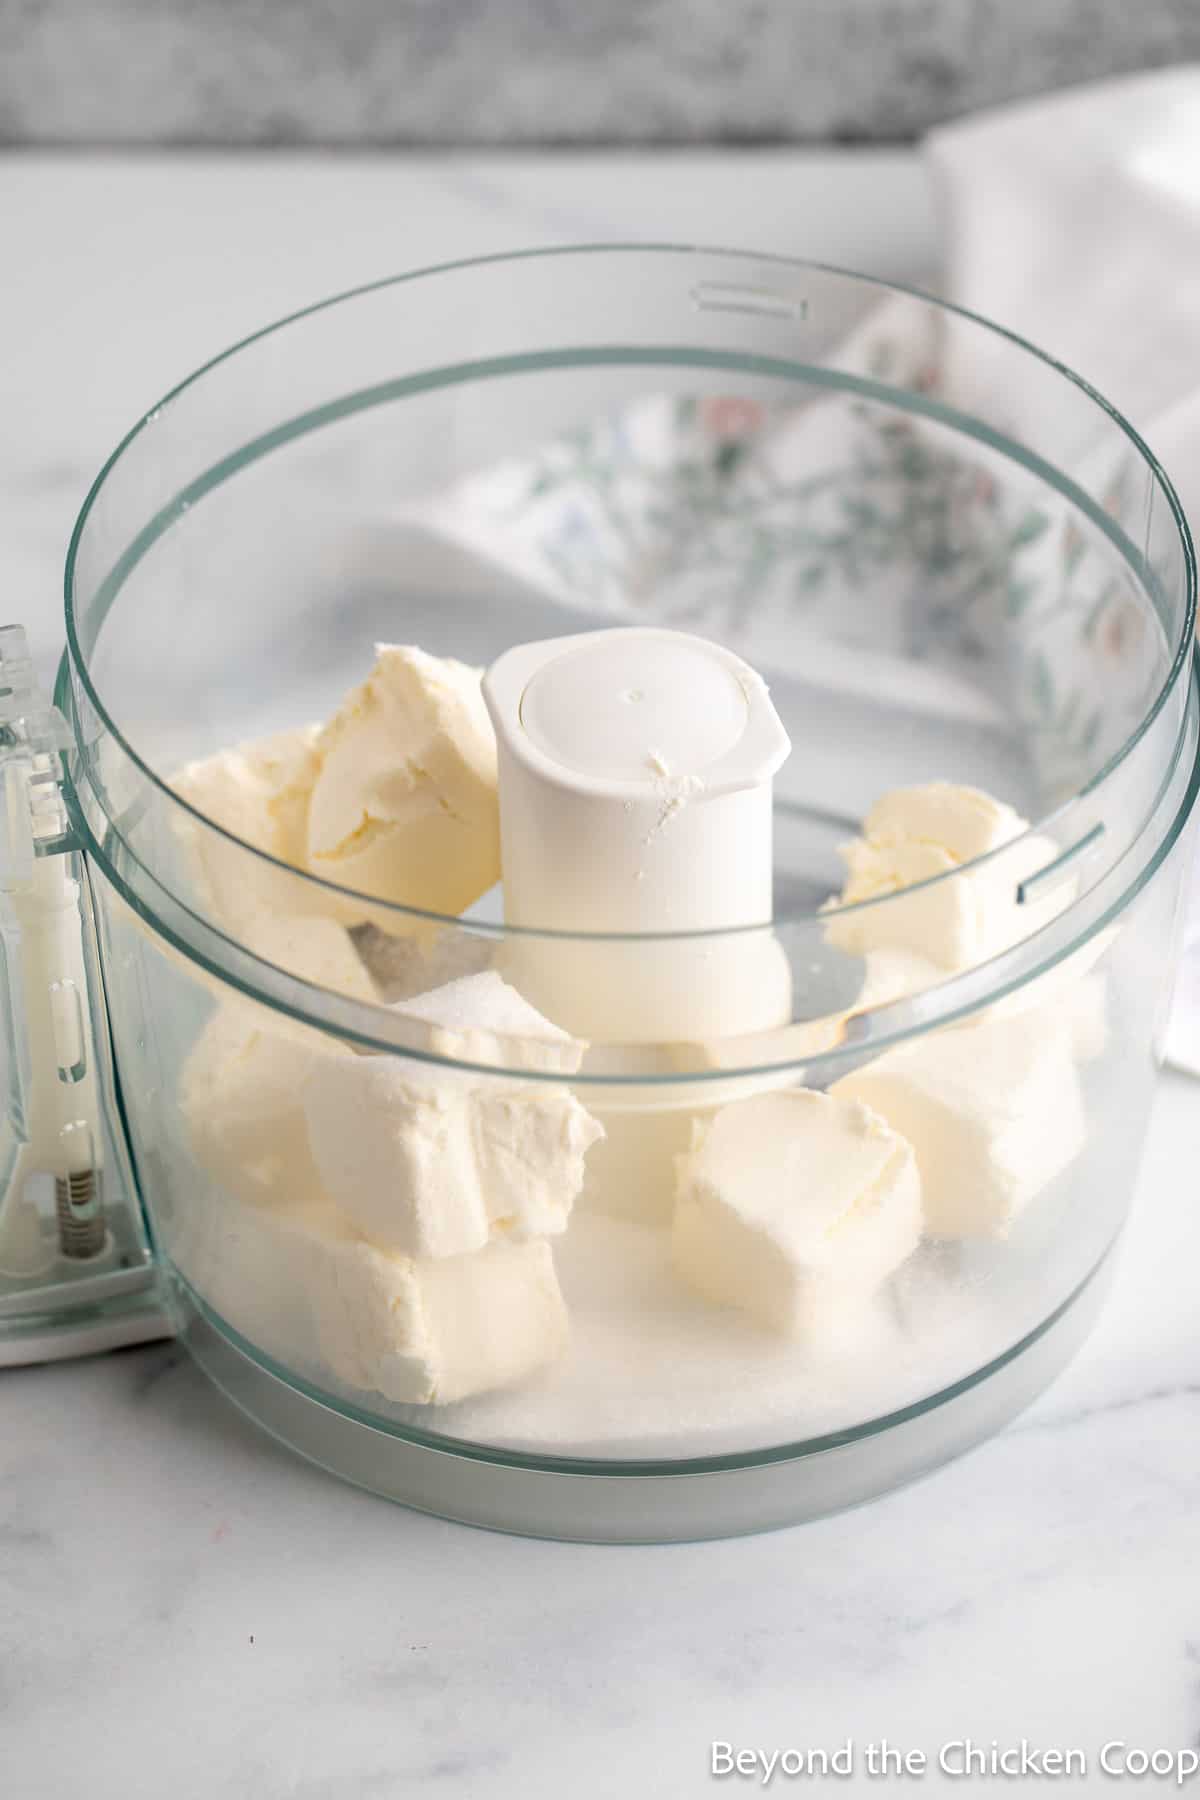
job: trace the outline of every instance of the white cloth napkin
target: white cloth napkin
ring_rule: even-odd
[[[1171,477],[1191,521],[1200,520],[1200,68],[1185,68],[1082,88],[1029,105],[1003,109],[933,134],[926,149],[941,190],[946,222],[947,286],[950,297],[1023,335],[1083,374],[1138,429]],[[1168,1062],[1200,1076],[1200,866],[1197,862],[1184,915],[1182,955],[1164,1046]],[[1045,422],[1031,416],[1023,421],[1035,438]],[[987,369],[976,365],[968,380],[986,383]]]
[[[434,504],[434,526],[590,618],[649,619],[728,636],[767,673],[780,669],[833,688],[904,691],[907,704],[965,718],[1015,706],[1035,730],[1052,715],[1055,764],[1041,771],[1048,788],[1071,792],[1084,765],[1095,768],[1098,732],[1112,732],[1114,749],[1144,708],[1154,657],[1132,650],[1104,563],[1072,545],[1070,519],[1006,478],[1003,492],[967,465],[960,482],[929,435],[840,404],[763,407],[748,399],[659,393],[469,479]],[[1027,338],[1081,373],[1139,429],[1200,518],[1200,67],[1091,86],[974,118],[933,134],[925,148],[946,215],[946,296]],[[999,388],[1008,432],[1083,470],[1120,519],[1122,473],[1095,460],[1112,449],[1065,443],[1050,384],[1016,388],[976,339],[957,360],[954,336],[932,341],[928,317],[902,297],[882,303],[851,335],[834,359],[842,368],[936,388],[960,407],[994,416]],[[1168,1056],[1200,1075],[1200,903],[1190,913]],[[1079,677],[1079,618],[1088,617],[1100,651]],[[1004,688],[981,693],[980,663],[1001,673]],[[1072,607],[1061,606],[1064,558],[1070,567]],[[1103,639],[1111,630],[1121,651],[1104,662]]]

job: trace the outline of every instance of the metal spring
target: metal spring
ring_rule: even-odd
[[[92,1168],[55,1178],[56,1209],[60,1250],[63,1256],[72,1259],[87,1259],[100,1253],[106,1241],[106,1222],[100,1199],[100,1171]]]

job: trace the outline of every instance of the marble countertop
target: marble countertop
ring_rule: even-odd
[[[216,9],[186,0],[41,0],[0,9],[0,131],[10,143],[514,144],[901,141],[964,112],[1114,73],[1184,61],[1200,48],[1200,17],[1181,0],[924,0],[805,0],[802,5],[763,5],[760,0],[660,0],[582,8],[519,0],[488,6],[473,0],[440,0],[434,5],[361,0],[344,7],[273,0]]]
[[[758,1539],[647,1549],[591,1548],[508,1539],[411,1514],[348,1488],[298,1461],[242,1421],[170,1344],[0,1374],[0,1788],[14,1800],[389,1797],[440,1789],[457,1796],[693,1796],[708,1790],[711,1741],[757,1749],[889,1741],[933,1756],[950,1739],[1097,1750],[1108,1740],[1177,1751],[1200,1734],[1200,1620],[1194,1575],[1200,1498],[1200,1348],[1192,1274],[1200,1263],[1200,1216],[1179,1180],[1200,1153],[1200,1088],[1164,1075],[1115,1293],[1099,1331],[1066,1376],[1004,1435],[926,1482],[843,1517]],[[0,160],[7,276],[0,286],[0,568],[7,616],[26,619],[47,671],[59,638],[59,573],[71,520],[94,470],[132,418],[212,349],[311,296],[404,266],[519,244],[605,237],[723,240],[847,261],[895,277],[918,277],[937,260],[936,220],[918,165],[902,155],[625,158]],[[1010,1791],[1004,1777],[967,1783],[970,1792]],[[834,1791],[876,1791],[863,1771]],[[777,1775],[774,1788],[827,1792]]]

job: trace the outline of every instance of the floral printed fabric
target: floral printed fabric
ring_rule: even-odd
[[[1161,673],[1164,649],[1133,582],[1113,549],[1044,483],[947,426],[848,390],[798,402],[748,390],[651,393],[616,416],[587,420],[533,454],[470,479],[438,507],[441,525],[571,610],[698,631],[728,644],[764,670],[911,697],[913,663],[926,667],[925,704],[982,718],[1018,713],[1029,731],[1045,788],[1068,794],[1129,734]],[[936,395],[938,367],[914,357],[913,347],[869,331],[858,348],[865,371],[900,394]],[[1109,475],[1102,497],[1114,520],[1124,525],[1144,502],[1131,457]]]

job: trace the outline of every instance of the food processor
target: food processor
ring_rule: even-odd
[[[0,1261],[0,1362],[73,1355],[172,1333],[242,1411],[301,1455],[370,1490],[452,1518],[524,1533],[616,1542],[714,1536],[804,1520],[911,1480],[995,1431],[1057,1375],[1097,1317],[1133,1191],[1169,996],[1200,763],[1193,547],[1172,487],[1137,434],[1080,378],[1008,333],[934,299],[823,266],[723,250],[634,246],[539,252],[460,263],[356,290],[261,331],[191,376],[133,429],[96,480],[74,531],[66,569],[66,648],[52,697],[40,691],[18,626],[0,632],[0,883],[8,1029]],[[407,904],[274,852],[205,807],[182,771],[333,718],[347,693],[367,694],[377,644],[479,670],[499,769],[501,882],[454,906]],[[744,1222],[776,1175],[775,1122],[829,1104],[866,1137],[882,1117],[925,1196],[870,1283],[827,1281],[796,1332],[760,1315],[762,1231],[700,1238],[735,1187]],[[419,1177],[454,1200],[478,1177],[477,1216],[441,1241],[401,1231],[382,1168],[411,1112],[443,1133]],[[925,820],[953,793],[996,798],[1006,829],[931,861],[929,823],[905,826],[909,874],[846,880],[897,851],[885,796],[921,794]],[[500,1136],[516,1117],[547,1131],[578,1189],[572,1205]],[[807,1268],[833,1268],[863,1217],[859,1204],[806,1240]],[[403,1336],[413,1322],[455,1351],[432,1376]],[[310,806],[275,772],[278,806]],[[453,1162],[469,1115],[473,1162]]]

